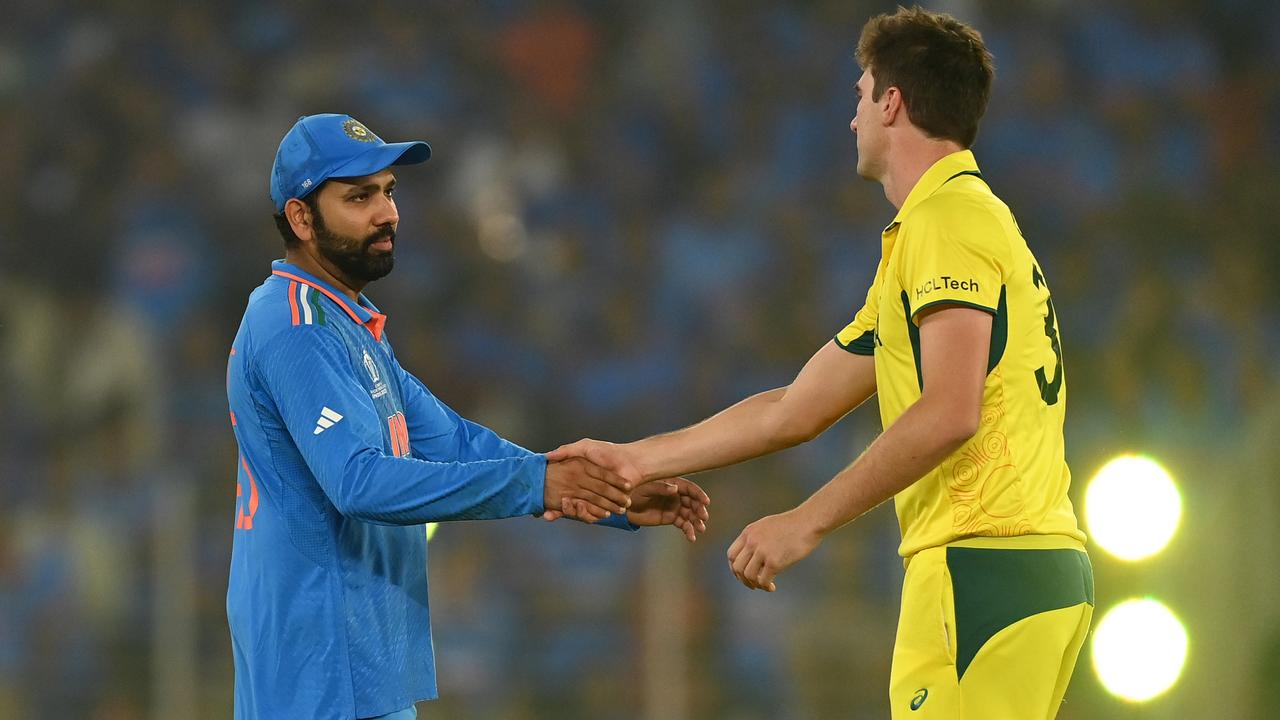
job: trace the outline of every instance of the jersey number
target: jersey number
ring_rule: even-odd
[[[1044,287],[1046,292],[1046,313],[1044,330],[1056,357],[1056,365],[1053,371],[1053,378],[1051,382],[1048,378],[1045,366],[1035,370],[1035,375],[1042,399],[1048,405],[1057,404],[1063,381],[1062,356],[1060,339],[1056,325],[1056,315],[1051,297],[1048,292],[1047,285],[1038,267],[1032,266],[1033,282],[1037,288]]]

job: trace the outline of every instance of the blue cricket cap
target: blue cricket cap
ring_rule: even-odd
[[[432,148],[424,141],[386,143],[361,123],[348,115],[327,113],[301,117],[283,138],[276,154],[271,176],[271,195],[277,211],[281,213],[289,198],[304,198],[331,177],[357,177],[375,174],[393,165],[416,164],[428,161]]]

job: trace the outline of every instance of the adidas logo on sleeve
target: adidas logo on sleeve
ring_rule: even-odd
[[[326,406],[322,408],[321,414],[314,429],[313,434],[318,435],[342,420],[344,416]]]

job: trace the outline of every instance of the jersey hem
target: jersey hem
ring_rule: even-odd
[[[939,299],[925,304],[913,310],[911,316],[912,322],[918,325],[916,321],[917,316],[923,311],[929,308],[939,305],[955,305],[980,310],[988,313],[994,316],[997,315],[997,309],[976,303],[953,299]]]

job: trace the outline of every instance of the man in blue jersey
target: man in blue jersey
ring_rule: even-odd
[[[232,424],[239,447],[236,517],[227,605],[236,673],[235,718],[415,718],[414,701],[437,697],[427,591],[425,522],[541,515],[551,520],[566,514],[631,530],[641,525],[673,524],[692,541],[705,528],[707,496],[684,478],[639,484],[629,467],[607,469],[580,458],[552,463],[457,415],[401,367],[384,332],[385,317],[360,291],[392,270],[398,217],[392,195],[396,180],[390,167],[427,161],[431,148],[424,142],[386,143],[350,116],[329,114],[302,117],[283,139],[272,170],[271,191],[287,256],[252,295],[230,353],[227,382]]]

